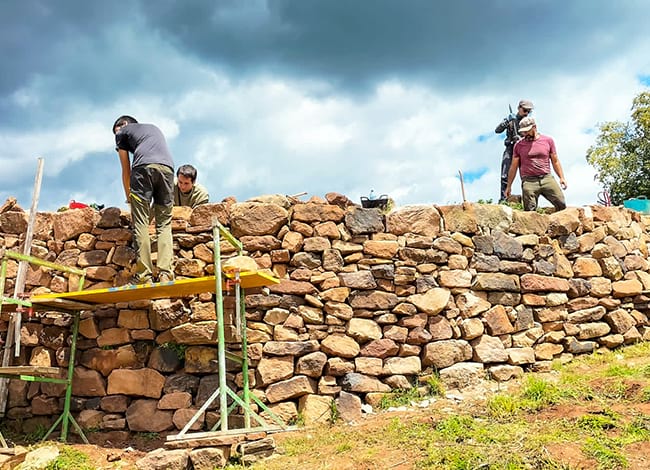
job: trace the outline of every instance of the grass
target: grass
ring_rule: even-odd
[[[227,470],[285,470],[289,468],[305,468],[321,470],[368,468],[402,468],[446,470],[472,469],[509,470],[540,469],[571,470],[577,468],[612,469],[642,469],[638,455],[650,439],[650,417],[646,411],[650,399],[650,344],[642,343],[615,351],[580,357],[568,364],[554,364],[552,373],[531,374],[495,392],[477,393],[475,399],[458,401],[444,398],[444,387],[437,376],[423,377],[420,386],[387,394],[382,402],[385,407],[408,405],[428,394],[443,397],[432,401],[429,407],[379,414],[352,426],[340,422],[335,401],[330,410],[330,424],[302,429],[298,432],[274,435],[280,452],[273,457],[249,466],[234,462],[227,466]],[[83,454],[73,450],[61,455],[53,469],[89,470],[93,468],[83,458]],[[141,439],[159,438],[157,433],[137,433]],[[41,429],[36,429],[31,438],[41,435]],[[650,456],[646,450],[645,463]]]
[[[45,470],[95,470],[95,466],[90,462],[90,458],[86,454],[71,447],[65,446],[59,447],[60,453],[56,459],[45,467]]]
[[[276,470],[296,467],[320,469],[357,468],[388,468],[392,465],[405,465],[401,468],[455,470],[459,469],[522,470],[532,468],[566,470],[576,468],[621,469],[631,468],[632,445],[650,441],[650,418],[633,406],[639,403],[647,403],[650,399],[650,347],[644,343],[613,352],[585,356],[565,365],[555,364],[553,373],[529,374],[522,379],[519,386],[486,396],[482,405],[462,406],[445,405],[435,411],[431,409],[392,413],[371,426],[332,425],[304,430],[299,434],[285,437],[279,444],[284,454],[249,467],[254,470]],[[385,394],[380,406],[384,408],[406,405],[422,399],[416,387]],[[551,451],[560,448],[574,452],[574,461],[567,461]],[[429,392],[442,393],[435,378],[428,388]],[[441,399],[435,402],[441,404],[448,401]],[[240,467],[226,467],[233,470]]]
[[[409,389],[398,389],[390,393],[383,394],[378,407],[383,410],[393,407],[409,406],[411,403],[416,402],[421,398],[417,388],[414,387]]]

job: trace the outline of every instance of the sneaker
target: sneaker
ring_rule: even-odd
[[[136,274],[130,278],[129,283],[129,284],[133,285],[152,284],[153,282],[152,276],[148,275],[147,276],[143,276]]]
[[[167,272],[161,272],[158,277],[158,282],[161,283],[167,283],[175,281],[173,275]]]

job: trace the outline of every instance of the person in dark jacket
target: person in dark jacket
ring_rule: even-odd
[[[508,180],[508,174],[512,161],[513,149],[515,144],[520,138],[518,131],[520,120],[531,114],[534,107],[532,102],[528,100],[520,100],[518,106],[516,114],[511,114],[505,118],[495,129],[495,133],[500,134],[506,131],[505,148],[502,156],[500,182],[500,194],[499,203],[504,202],[507,197],[505,193]]]

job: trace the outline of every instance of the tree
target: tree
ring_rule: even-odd
[[[650,91],[644,91],[635,97],[632,107],[631,120],[626,123],[615,121],[606,122],[598,125],[599,131],[595,144],[588,149],[586,159],[597,171],[596,179],[609,191],[613,204],[618,205],[622,204],[625,199],[641,196],[650,197]]]

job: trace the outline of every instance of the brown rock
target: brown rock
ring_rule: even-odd
[[[379,291],[357,291],[350,296],[350,306],[357,309],[382,310],[390,310],[398,304],[398,298],[396,294]]]
[[[111,413],[122,413],[126,411],[129,403],[129,399],[123,395],[112,395],[103,397],[100,401],[100,408],[104,411]]]
[[[489,273],[478,273],[473,287],[475,290],[493,291],[520,292],[519,280],[519,276],[491,272]]]
[[[351,318],[346,331],[348,335],[354,338],[358,343],[364,343],[374,339],[378,339],[382,337],[382,332],[381,328],[374,320],[359,318]]]
[[[348,392],[364,393],[381,392],[390,392],[390,387],[374,377],[370,377],[362,374],[352,372],[345,374],[341,382],[342,389]]]
[[[491,303],[471,292],[459,294],[456,300],[456,305],[459,309],[461,315],[466,318],[477,316],[486,311],[491,307]]]
[[[202,322],[190,323],[185,323],[170,329],[175,342],[179,344],[199,345],[206,344],[215,344],[217,340],[217,321],[200,321]]]
[[[597,276],[602,276],[602,270],[598,261],[594,258],[580,257],[575,260],[573,264],[573,271],[576,277],[581,277],[585,278]]]
[[[128,408],[126,412],[126,419],[130,430],[137,432],[161,432],[172,429],[174,426],[172,419],[174,414],[170,411],[162,410],[157,409],[158,400],[142,400],[135,400]]]
[[[77,366],[74,370],[72,385],[72,391],[73,395],[87,397],[106,396],[106,388],[105,381],[100,374],[96,371]]]
[[[186,408],[178,409],[173,413],[172,420],[177,429],[183,429],[188,422],[198,413],[198,409]],[[195,431],[201,430],[203,426],[205,418],[205,412],[200,413],[198,419],[191,425],[189,429]]]
[[[509,356],[504,347],[503,344],[499,338],[493,337],[486,335],[482,335],[481,337],[474,340],[470,343],[474,351],[473,360],[477,362],[486,363],[504,362],[508,361]]]
[[[443,288],[432,288],[424,294],[415,294],[408,297],[408,301],[417,307],[419,311],[423,312],[429,315],[436,315],[442,311],[448,304],[450,297],[450,291]]]
[[[360,349],[360,355],[364,356],[380,358],[385,358],[396,355],[400,349],[393,339],[382,338],[374,340],[367,343]],[[401,336],[400,334],[400,338],[406,339],[406,328]],[[393,327],[397,329],[401,327]]]
[[[425,367],[431,365],[439,369],[448,367],[458,362],[466,361],[472,358],[472,348],[466,341],[460,340],[444,340],[426,344],[422,359],[422,363]]]
[[[311,283],[302,281],[295,281],[286,279],[282,279],[279,284],[275,284],[269,287],[269,290],[274,293],[281,294],[288,294],[299,295],[314,294],[316,291],[316,289]]]
[[[180,325],[190,320],[190,310],[188,310],[180,299],[173,302],[167,298],[162,300],[154,300],[151,304],[151,308],[149,311],[149,323],[152,329],[159,331],[167,330],[175,326]]]
[[[483,315],[486,321],[489,334],[493,336],[499,336],[505,334],[511,333],[515,330],[509,319],[504,307],[501,305],[497,305]]]
[[[295,356],[301,356],[318,350],[319,346],[318,341],[312,340],[313,341],[285,342],[270,341],[264,344],[263,351],[266,354],[278,356],[290,355]]]
[[[104,281],[111,281],[115,279],[117,275],[117,271],[113,268],[108,266],[94,266],[85,268],[86,276],[88,279]]]
[[[535,274],[525,274],[521,276],[521,287],[522,291],[527,292],[553,291],[558,292],[568,292],[570,285],[567,280],[547,276],[543,276]]]
[[[339,222],[343,220],[345,213],[340,207],[334,205],[313,203],[295,205],[293,209],[293,219],[299,221],[310,223],[315,222],[324,222],[328,221]]]
[[[165,380],[164,376],[152,369],[145,368],[136,370],[120,369],[115,370],[108,376],[108,394],[120,394],[142,396],[152,398],[160,398]]]
[[[0,232],[11,234],[23,234],[26,232],[28,224],[28,218],[26,212],[16,211],[10,211],[0,214]]]
[[[137,367],[139,362],[135,351],[132,345],[126,345],[116,349],[106,350],[93,348],[82,352],[80,359],[81,364],[90,369],[98,370],[104,376],[108,376],[110,372],[116,369]]]
[[[127,309],[125,310],[120,310],[117,323],[119,327],[129,329],[145,329],[149,328],[149,323],[148,312],[144,310],[133,310]]]
[[[276,356],[268,358],[262,358],[257,367],[258,380],[261,386],[266,386],[272,383],[287,379],[293,375],[294,371],[294,367],[293,356]]]
[[[218,352],[216,347],[198,346],[187,347],[185,354],[185,364],[184,368],[185,372],[194,374],[197,373],[213,373],[217,371],[217,367],[214,362],[218,359]]]
[[[347,358],[351,358],[355,357],[359,354],[360,350],[359,344],[352,338],[346,335],[340,334],[331,334],[324,339],[321,343],[321,350],[327,354],[330,355]]]
[[[296,376],[287,380],[274,383],[268,386],[265,392],[267,400],[272,403],[276,403],[282,401],[299,397],[308,394],[316,394],[316,382],[305,376]]]
[[[190,452],[189,457],[192,464],[192,468],[195,470],[213,470],[216,468],[221,468],[226,466],[230,457],[230,447],[207,447],[203,448],[194,449]]]
[[[131,339],[128,329],[124,328],[110,328],[102,331],[100,335],[96,340],[99,347],[119,345],[129,343]]]
[[[55,240],[62,241],[67,241],[85,232],[91,232],[100,218],[99,214],[92,208],[87,208],[70,210],[56,213],[53,216],[53,227]]]
[[[331,414],[333,398],[329,396],[321,396],[313,394],[308,394],[300,397],[298,404],[298,409],[304,419],[306,425],[310,425],[318,423],[328,423],[331,418]]]
[[[182,392],[174,392],[163,395],[158,404],[158,409],[165,410],[175,410],[185,408],[189,408],[192,403],[192,395],[187,392]]]
[[[299,375],[305,375],[314,378],[318,378],[322,375],[324,367],[327,362],[327,356],[323,352],[317,351],[301,357],[297,361],[295,373]]]
[[[321,292],[320,297],[321,300],[327,302],[345,302],[349,296],[350,292],[350,287],[335,287]]]
[[[246,235],[273,235],[277,234],[279,229],[288,222],[288,213],[284,208],[276,204],[270,203],[248,202],[234,203],[230,209],[230,224],[232,232],[235,237],[240,237]]]
[[[96,339],[99,335],[99,330],[95,322],[94,317],[91,317],[80,320],[79,325],[79,334],[86,338],[92,339]],[[25,344],[25,342],[21,340],[21,344]]]
[[[340,419],[347,423],[360,422],[362,418],[361,407],[361,400],[357,395],[342,391],[336,401]]]
[[[642,284],[636,279],[632,279],[628,280],[617,281],[612,283],[612,293],[615,298],[629,297],[633,296],[638,295],[642,292],[643,288]]]
[[[374,277],[370,271],[357,271],[359,272],[340,273],[338,274],[342,286],[347,287],[351,289],[375,289],[377,286]]]
[[[402,235],[408,233],[432,237],[437,236],[440,231],[440,214],[435,207],[429,206],[406,206],[392,212],[386,216],[386,220],[387,232],[397,235]]]

